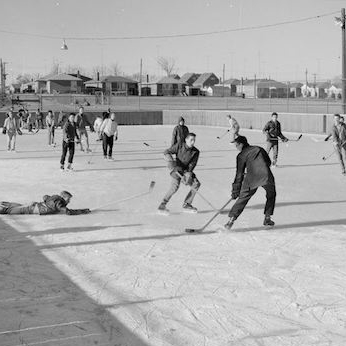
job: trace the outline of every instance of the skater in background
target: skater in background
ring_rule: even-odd
[[[255,193],[259,187],[263,187],[266,192],[266,204],[264,210],[265,217],[264,220],[263,225],[268,226],[274,226],[274,222],[270,219],[274,212],[276,197],[276,190],[274,177],[270,169],[271,161],[266,151],[262,148],[258,146],[250,146],[247,141],[247,138],[243,136],[238,136],[234,142],[237,149],[240,152],[237,157],[237,162],[236,175],[232,187],[232,198],[237,200],[229,212],[229,216],[230,220],[224,226],[226,230],[230,230],[237,219],[242,213],[248,202]]]
[[[97,135],[97,137],[96,141],[101,141],[102,139],[102,134],[100,130],[100,128],[103,122],[102,116],[99,114],[98,114],[94,122],[94,124],[93,126],[95,131]]]
[[[279,121],[277,120],[279,115],[275,112],[272,113],[272,118],[265,126],[263,130],[263,131],[266,135],[267,139],[267,150],[268,156],[270,152],[273,148],[273,167],[276,167],[277,163],[278,155],[279,141],[279,137],[283,142],[287,142],[289,140],[282,134],[281,129],[281,125]]]
[[[187,126],[185,126],[185,120],[181,115],[178,120],[178,124],[173,130],[172,137],[171,146],[173,146],[178,143],[184,143],[186,137],[189,133],[189,130]]]
[[[168,161],[168,167],[171,171],[170,174],[172,178],[171,182],[171,186],[169,190],[166,194],[158,209],[161,213],[167,213],[169,212],[166,206],[169,201],[179,188],[181,181],[186,185],[190,186],[191,188],[184,201],[183,208],[184,211],[197,212],[196,208],[192,206],[193,200],[200,186],[201,185],[193,171],[197,164],[199,156],[199,151],[195,146],[196,135],[193,133],[189,133],[183,143],[177,143],[164,152],[165,160]],[[175,160],[173,157],[175,154]]]
[[[114,141],[118,140],[118,133],[117,126],[118,126],[115,120],[115,114],[114,112],[110,114],[110,118],[106,118],[103,122],[100,128],[100,131],[102,135],[103,145],[103,149],[104,159],[113,160],[112,154]]]
[[[67,191],[63,191],[58,195],[53,195],[51,196],[47,195],[43,196],[43,202],[33,202],[29,204],[25,205],[17,203],[12,202],[0,201],[0,214],[8,214],[12,215],[25,214],[35,214],[40,215],[59,214],[63,213],[69,215],[75,215],[86,214],[90,213],[90,209],[71,209],[67,208],[68,203],[69,204],[72,197],[71,193]]]
[[[328,141],[332,136],[332,133],[330,133],[324,140],[324,141]],[[344,124],[344,117],[340,115],[340,123]]]
[[[85,108],[81,107],[79,109],[79,113],[77,114],[75,118],[75,122],[77,127],[78,134],[80,141],[80,147],[81,151],[85,151],[84,150],[82,142],[82,138],[86,139],[85,140],[86,146],[86,152],[91,152],[91,150],[89,146],[89,141],[88,134],[85,126],[89,126],[91,132],[95,132],[93,126],[89,121],[84,113],[84,109]]]
[[[50,110],[49,110],[45,120],[48,133],[48,144],[49,146],[53,146],[57,145],[55,143],[55,118],[53,112]]]
[[[29,133],[32,133],[33,127],[35,123],[35,117],[34,113],[32,113],[28,112],[27,123],[27,128]]]
[[[40,109],[37,109],[36,114],[36,129],[42,129],[44,128],[43,119],[43,114]]]
[[[20,131],[18,127],[17,126],[17,122],[14,116],[13,117],[13,113],[11,110],[8,112],[8,116],[5,120],[3,127],[3,134],[7,134],[7,151],[10,151],[15,152],[16,142],[16,135],[18,130]]]
[[[66,116],[61,110],[59,113],[57,125],[58,126],[62,127],[60,128],[62,129],[64,125],[67,120]]]
[[[239,133],[240,127],[236,119],[231,115],[227,115],[228,120],[230,125],[230,129],[229,130],[231,134],[231,143],[234,143],[234,140],[238,137]]]
[[[75,141],[77,144],[80,139],[77,132],[75,123],[74,118],[75,120],[75,113],[70,113],[68,120],[65,124],[63,128],[63,132],[62,153],[60,163],[60,168],[63,172],[64,168],[65,160],[66,159],[67,151],[69,151],[68,163],[67,170],[73,170],[72,165],[74,156],[75,148]]]
[[[346,175],[345,167],[346,163],[346,125],[342,122],[340,120],[341,116],[339,114],[335,114],[334,117],[334,124],[332,128],[332,136],[333,144],[335,148],[341,166],[342,174]]]

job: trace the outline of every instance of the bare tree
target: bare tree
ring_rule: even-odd
[[[116,62],[114,63],[113,63],[109,66],[108,70],[109,70],[111,74],[117,76],[122,74],[122,71],[120,65]]]
[[[175,59],[171,57],[169,58],[160,56],[157,60],[157,62],[161,68],[167,75],[168,76],[170,76],[175,73],[176,69],[175,65],[176,63]]]
[[[60,67],[58,62],[54,61],[52,65],[50,70],[50,74],[58,74],[59,72],[59,67]]]
[[[86,71],[82,66],[78,65],[67,65],[65,71],[68,75],[70,73],[77,74],[78,70],[81,74],[86,74]]]
[[[39,75],[37,74],[19,74],[16,78],[16,82],[20,84],[24,84],[35,80],[39,78]]]

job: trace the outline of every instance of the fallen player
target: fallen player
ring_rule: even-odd
[[[72,209],[66,208],[72,198],[72,194],[67,191],[63,191],[58,195],[51,195],[53,196],[45,195],[43,197],[43,202],[33,202],[29,204],[25,205],[17,203],[9,202],[4,201],[0,202],[0,214],[8,214],[12,215],[27,214],[46,215],[55,214],[60,214],[75,215],[86,214],[90,213],[90,209]]]

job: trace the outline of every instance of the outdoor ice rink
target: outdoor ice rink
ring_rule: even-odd
[[[203,234],[186,234],[185,227],[201,227],[215,212],[197,194],[194,204],[199,210],[198,214],[183,214],[181,207],[188,187],[182,186],[169,205],[171,216],[157,215],[156,210],[170,183],[170,176],[161,152],[170,145],[172,126],[120,126],[114,154],[115,162],[103,161],[100,145],[95,143],[95,134],[91,135],[92,150],[96,151],[89,165],[90,154],[81,153],[77,146],[73,173],[60,172],[61,130],[57,131],[57,148],[48,148],[45,129],[34,135],[17,136],[17,153],[7,153],[5,144],[6,136],[0,136],[1,200],[23,202],[39,201],[44,194],[53,194],[65,189],[73,193],[72,208],[92,208],[147,191],[151,180],[157,182],[154,191],[149,195],[132,201],[111,205],[88,215],[76,216],[57,215],[51,216],[0,216],[0,271],[6,279],[0,282],[0,346],[36,345],[83,346],[89,345],[128,346],[346,346],[346,179],[342,174],[335,155],[325,162],[321,158],[333,151],[331,143],[319,142],[324,136],[304,135],[301,141],[280,145],[278,168],[274,170],[277,188],[277,208],[274,216],[275,228],[268,230],[261,226],[263,221],[264,191],[259,190],[235,225],[233,232],[221,232],[221,226],[227,222],[227,212],[218,217]],[[202,184],[200,191],[216,208],[221,207],[230,196],[235,170],[237,152],[227,137],[217,140],[225,128],[187,126],[197,134],[196,145],[202,152],[195,172]],[[265,146],[265,138],[260,131],[243,130],[250,143]],[[297,134],[284,133],[290,138],[296,138]]]

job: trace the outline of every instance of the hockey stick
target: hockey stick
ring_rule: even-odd
[[[227,206],[233,199],[234,198],[231,198],[224,204],[222,208],[217,211],[213,216],[205,225],[198,229],[188,228],[185,229],[185,232],[190,233],[199,233],[203,232],[206,228]]]
[[[98,210],[111,205],[116,204],[127,201],[144,196],[151,193],[153,190],[156,182],[152,180],[149,186],[149,190],[145,192],[135,195],[129,197],[116,201],[111,202],[101,206],[91,209],[91,211],[93,211]]]
[[[223,138],[230,130],[231,129],[227,129],[227,131],[223,134],[220,136],[215,137],[218,139],[219,139]]]
[[[300,141],[301,137],[302,139],[302,134],[300,134],[297,139],[291,140],[293,139],[289,139],[289,141],[296,141],[296,142]]]
[[[331,152],[328,156],[324,156],[323,155],[322,160],[325,161],[327,160],[335,154],[336,154],[336,149],[335,147],[332,153]],[[346,141],[345,141],[339,146],[342,147],[346,144]]]

